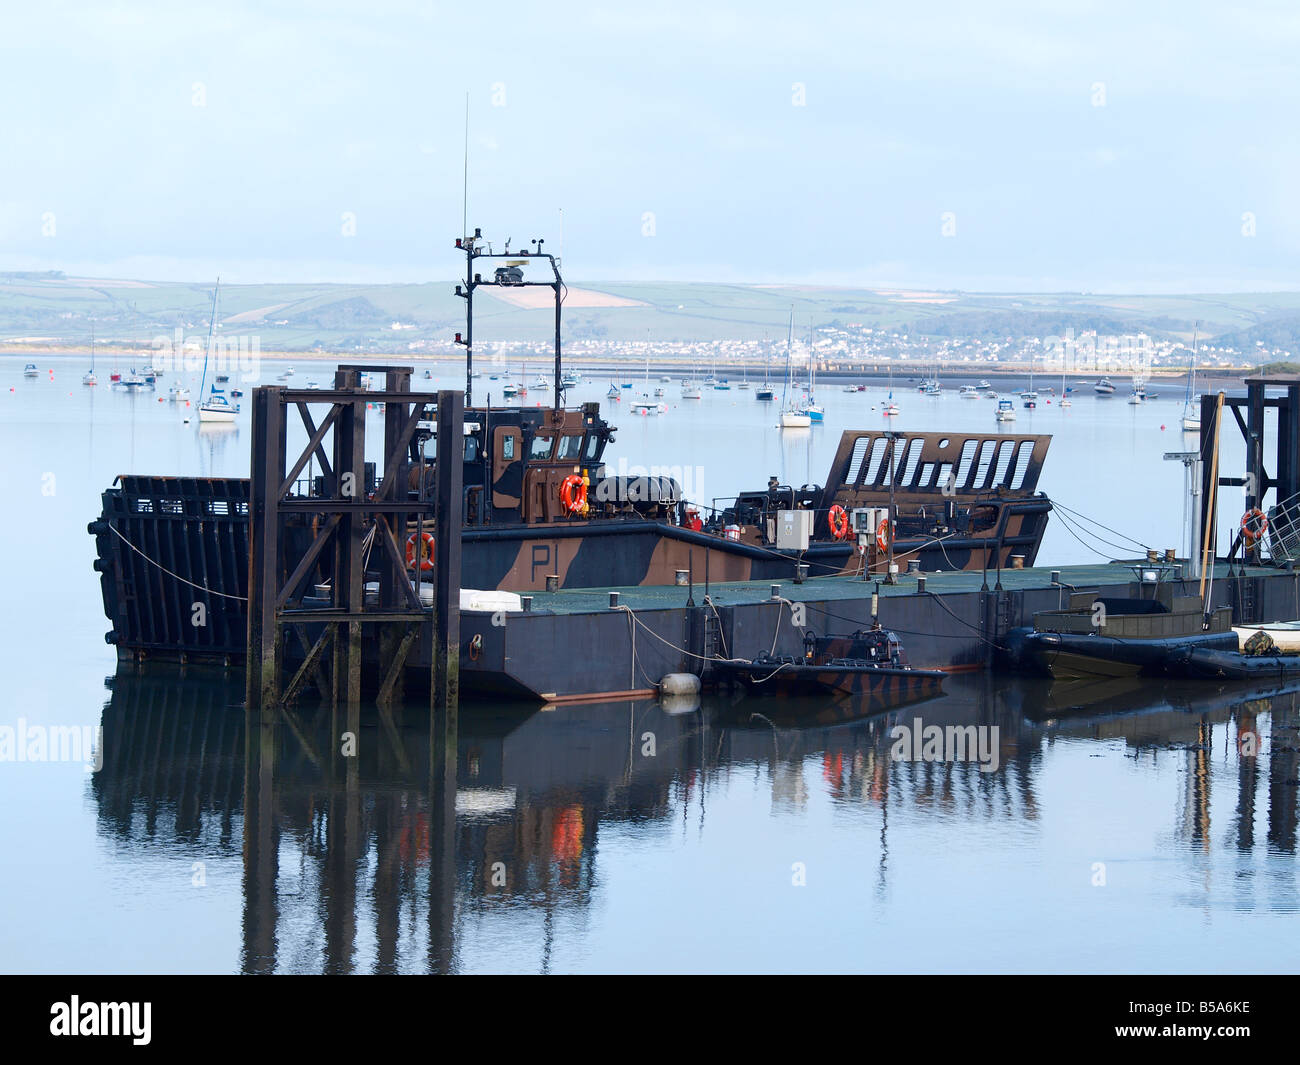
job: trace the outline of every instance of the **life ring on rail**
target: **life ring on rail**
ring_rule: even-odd
[[[423,572],[427,572],[433,569],[432,555],[434,550],[435,540],[433,535],[428,532],[424,532],[421,537],[413,532],[408,538],[405,552],[406,566],[409,570],[416,568],[417,540],[419,544],[419,569]]]
[[[849,519],[845,510],[839,503],[831,506],[828,512],[828,523],[832,534],[836,540],[844,540],[849,532]]]
[[[587,487],[582,478],[576,474],[570,474],[561,483],[559,491],[561,503],[570,514],[579,514],[586,508],[587,498]]]
[[[882,518],[877,526],[875,537],[877,546],[882,551],[888,551],[890,545],[892,532],[888,518]]]
[[[1268,520],[1263,511],[1256,507],[1249,510],[1244,514],[1241,520],[1241,527],[1244,544],[1248,548],[1252,547],[1262,539],[1268,528]]]

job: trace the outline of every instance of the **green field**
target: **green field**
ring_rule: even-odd
[[[632,307],[566,307],[564,322],[566,342],[705,342],[719,340],[783,340],[793,305],[796,335],[805,335],[810,326],[856,326],[930,336],[997,339],[1062,334],[1067,328],[1190,340],[1196,322],[1202,339],[1248,348],[1259,338],[1274,347],[1300,349],[1300,293],[1157,295],[917,293],[803,286],[751,286],[696,283],[607,283],[574,281],[573,286],[639,301]],[[463,304],[448,283],[357,285],[300,284],[222,285],[218,329],[223,336],[257,336],[263,350],[353,352],[450,351],[451,336],[463,327]],[[212,294],[211,283],[104,281],[43,275],[0,274],[0,341],[11,346],[84,347],[93,331],[104,345],[147,346],[157,335],[206,334]],[[480,288],[476,296],[476,342],[546,341],[553,326],[550,309],[521,309]]]

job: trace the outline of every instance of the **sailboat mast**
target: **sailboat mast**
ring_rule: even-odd
[[[206,380],[206,375],[215,325],[215,318],[219,294],[220,280],[218,276],[216,284],[210,317],[209,332],[205,349],[205,356],[200,388],[200,401],[202,401],[205,394]]]
[[[782,403],[783,411],[786,407],[787,403],[787,395],[790,382],[791,366],[791,352],[794,308],[792,304],[789,321],[787,341],[785,379],[783,384]]]

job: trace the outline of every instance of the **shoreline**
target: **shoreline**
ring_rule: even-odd
[[[261,351],[257,358],[264,363],[412,364],[413,370],[451,364],[463,369],[464,357],[460,352],[444,353],[361,354],[333,352]],[[931,377],[935,366],[932,362],[874,360],[870,362],[818,367],[818,377],[836,383],[889,377],[890,371],[903,382]],[[624,380],[646,375],[645,363],[637,358],[588,357],[571,356],[564,359],[565,368],[591,374],[609,374]],[[1031,369],[1026,363],[968,368],[968,363],[940,366],[940,377],[962,382],[1027,377]],[[496,372],[500,377],[546,375],[554,362],[539,355],[536,359],[493,362],[490,355],[479,361],[484,376]],[[0,360],[8,358],[90,358],[89,347],[45,348],[17,347],[0,340]],[[762,368],[745,362],[717,363],[709,372],[732,379],[733,386],[746,376],[751,385],[757,385]],[[1197,375],[1208,380],[1238,380],[1261,371],[1259,367],[1235,366],[1231,367],[1197,367]],[[115,358],[147,365],[153,353],[139,348],[96,347],[95,359]],[[680,361],[667,360],[650,364],[650,376],[698,374],[699,363],[684,359]],[[1111,377],[1121,380],[1132,379],[1131,371],[1065,370],[1064,376],[1071,380]],[[1185,379],[1189,371],[1187,366],[1153,367],[1144,378],[1148,381]],[[1061,369],[1047,370],[1035,368],[1032,374],[1047,381],[1063,376]],[[793,369],[796,380],[806,380],[808,370],[806,364]],[[768,375],[773,386],[779,386],[783,373]]]

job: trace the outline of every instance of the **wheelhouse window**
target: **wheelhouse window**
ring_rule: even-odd
[[[556,458],[560,460],[577,460],[582,454],[582,437],[580,433],[576,435],[561,436]]]
[[[538,435],[533,438],[529,456],[531,460],[545,460],[550,458],[555,438],[549,435]]]
[[[507,434],[500,437],[500,456],[503,461],[512,461],[515,457],[515,446],[516,436]]]
[[[600,440],[597,435],[593,434],[587,438],[586,457],[588,461],[595,461],[599,452]]]

